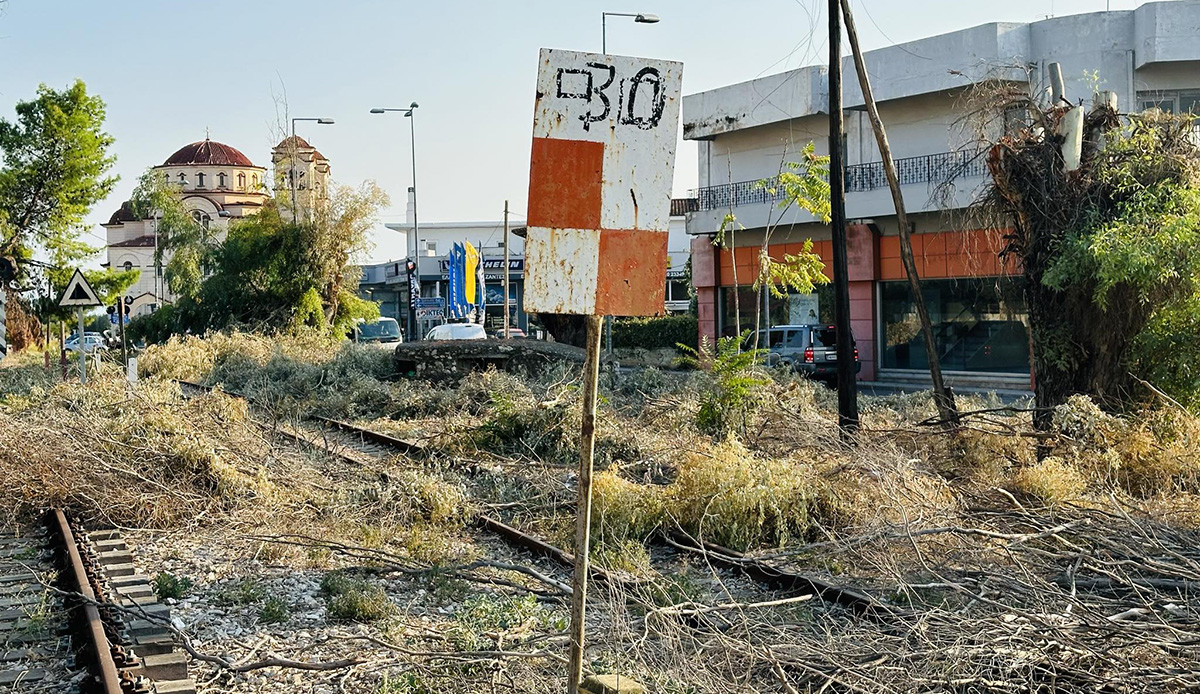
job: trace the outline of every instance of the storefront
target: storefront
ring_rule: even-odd
[[[915,259],[932,325],[939,359],[945,372],[1013,388],[1028,382],[1030,349],[1027,313],[1017,277],[997,256],[1004,243],[1002,230],[980,229],[913,234],[912,240]],[[848,228],[851,325],[863,364],[859,377],[864,380],[917,377],[928,374],[928,359],[913,296],[901,262],[898,236],[882,235],[873,225],[855,224]],[[714,250],[709,239],[700,237],[693,244],[693,265],[702,335],[727,337],[755,327],[757,318],[762,325],[833,323],[834,285],[818,285],[813,293],[775,297],[747,286],[746,281],[757,276],[759,247]],[[827,275],[831,274],[832,248],[829,240],[815,240],[813,249],[824,261]],[[769,253],[778,260],[803,248],[801,243],[771,245]],[[736,290],[732,280],[736,270],[739,286]]]

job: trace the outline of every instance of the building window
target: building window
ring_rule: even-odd
[[[1200,91],[1194,90],[1181,91],[1177,90],[1163,90],[1159,91],[1138,92],[1138,105],[1141,110],[1159,109],[1167,113],[1180,114],[1189,113],[1200,119]]]
[[[178,178],[179,178],[179,184],[182,186],[186,186],[188,180],[186,174],[180,171]]]
[[[246,184],[246,177],[244,173],[239,172],[237,176],[237,185],[239,190],[245,190]]]
[[[259,178],[258,174],[253,174],[252,179],[252,183],[254,188],[257,189],[259,186]]]
[[[922,292],[929,312],[942,369],[949,371],[1008,373],[1025,374],[1029,372],[1029,341],[1025,303],[1016,280],[1007,277],[921,280]],[[882,368],[928,370],[928,362],[919,320],[907,281],[880,282],[880,352]]]
[[[218,178],[218,188],[226,188],[226,182],[227,176],[225,172],[221,172],[217,174]]]
[[[425,254],[429,256],[437,256],[438,252],[438,243],[434,240],[422,240]]]
[[[205,188],[205,174],[202,172],[197,172],[197,188]]]
[[[192,210],[191,215],[194,221],[207,229],[210,225],[211,219],[210,215],[200,210]]]
[[[833,284],[817,285],[815,292],[808,294],[791,293],[784,297],[776,297],[765,291],[766,310],[759,313],[763,328],[784,325],[828,324],[833,322]],[[722,287],[720,291],[719,319],[720,323],[720,335],[724,337],[733,336],[738,333],[739,322],[735,320],[734,287]],[[740,327],[742,331],[755,329],[756,302],[764,300],[763,295],[749,286],[742,286],[738,293],[738,307],[740,311]]]

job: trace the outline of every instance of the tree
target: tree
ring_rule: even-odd
[[[1195,144],[1191,119],[1153,111],[1120,116],[1108,105],[1097,106],[1084,119],[1080,166],[1071,172],[1064,166],[1062,124],[1071,110],[1059,106],[1043,107],[1023,96],[1018,104],[1029,113],[1034,126],[1001,138],[990,152],[988,164],[994,180],[984,201],[986,211],[1012,227],[1002,254],[1019,259],[1033,340],[1037,404],[1042,408],[1057,406],[1073,393],[1086,393],[1112,409],[1124,406],[1138,393],[1138,378],[1145,378],[1176,397],[1197,403],[1196,378],[1164,379],[1162,363],[1191,364],[1200,358],[1194,327],[1200,324],[1200,153]],[[1175,352],[1147,355],[1138,350],[1169,345]],[[1045,408],[1035,418],[1040,427],[1050,426],[1050,412]]]
[[[359,268],[353,260],[368,247],[367,234],[379,210],[389,202],[386,195],[370,181],[357,190],[341,186],[330,193],[328,204],[316,211],[310,220],[292,221],[290,213],[285,217],[277,203],[269,202],[257,215],[233,221],[223,239],[171,211],[175,204],[147,181],[146,199],[163,212],[164,227],[175,230],[164,245],[173,253],[168,265],[172,290],[180,294],[175,306],[138,321],[131,328],[136,335],[155,341],[173,332],[194,332],[238,326],[271,331],[313,331],[329,334],[343,334],[355,319],[378,317],[378,305],[356,297]]]
[[[107,154],[113,140],[102,128],[106,108],[100,98],[88,95],[83,81],[77,81],[70,87],[60,92],[41,84],[36,100],[17,103],[15,122],[0,118],[0,152],[3,156],[3,165],[0,169],[0,255],[23,259],[31,257],[35,248],[41,247],[59,264],[65,266],[95,253],[94,249],[79,241],[78,228],[94,204],[108,195],[117,181],[116,176],[105,176],[116,159]]]

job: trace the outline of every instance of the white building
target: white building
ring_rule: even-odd
[[[212,227],[221,239],[230,221],[257,213],[269,199],[267,170],[254,164],[248,157],[234,147],[208,139],[183,146],[152,171],[178,186],[183,203],[197,222]],[[177,298],[167,286],[162,270],[170,260],[168,251],[156,267],[157,234],[155,218],[138,219],[127,200],[104,225],[106,232],[107,267],[126,270],[139,269],[141,273],[138,281],[127,293],[134,298],[129,314],[134,316],[154,310],[160,305],[174,302]],[[287,137],[272,150],[272,165],[275,171],[276,195],[283,200],[290,200],[292,181],[296,187],[296,197],[301,211],[316,209],[326,201],[330,172],[329,160],[300,137]]]
[[[183,203],[198,222],[223,231],[230,220],[257,213],[267,199],[266,169],[257,166],[239,150],[228,145],[207,139],[186,145],[167,158],[162,165],[154,167],[154,172],[179,186]],[[161,304],[173,301],[176,297],[170,293],[161,274],[167,258],[156,268],[155,260],[157,239],[155,218],[138,219],[127,200],[104,225],[107,239],[107,266],[117,269],[141,271],[139,280],[127,293],[134,298],[130,314],[134,316],[154,310]]]
[[[1005,230],[973,228],[963,211],[986,180],[986,161],[965,121],[972,106],[963,100],[967,89],[988,79],[1040,93],[1048,85],[1048,64],[1060,64],[1069,102],[1090,104],[1095,89],[1115,92],[1122,112],[1157,106],[1171,111],[1200,113],[1200,3],[1196,0],[1148,3],[1132,11],[1095,12],[1028,23],[993,23],[867,52],[865,60],[894,155],[913,232],[913,243],[943,367],[954,378],[986,377],[992,383],[1029,383],[1029,345],[1023,298],[1012,269],[997,261]],[[684,97],[684,137],[699,142],[697,210],[688,214],[701,333],[711,337],[734,332],[733,296],[741,296],[742,326],[752,325],[756,296],[748,287],[758,270],[758,252],[769,224],[779,222],[768,251],[777,259],[811,239],[829,268],[831,261],[831,230],[806,213],[793,210],[781,216],[776,199],[760,186],[812,141],[819,155],[829,153],[827,68],[813,65]],[[903,380],[927,373],[927,362],[899,255],[898,229],[877,146],[865,110],[852,58],[843,61],[845,114],[846,203],[852,326],[863,361],[861,379]],[[824,289],[815,296],[770,300],[765,312],[773,323],[788,323],[818,304],[821,322],[832,320],[832,292]],[[711,240],[730,211],[744,227],[732,251],[713,248]],[[994,113],[993,129],[1017,126],[1021,114]],[[937,185],[953,176],[955,183],[948,196],[934,195]]]

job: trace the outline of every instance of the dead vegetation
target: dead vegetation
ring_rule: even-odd
[[[946,434],[928,393],[862,400],[863,432],[852,447],[839,442],[831,393],[783,374],[763,372],[737,438],[710,438],[697,427],[708,377],[646,371],[604,391],[601,407],[592,556],[620,580],[598,583],[592,593],[590,669],[631,675],[664,692],[1199,692],[1193,649],[1200,637],[1193,595],[1200,586],[1198,419],[1171,404],[1127,417],[1105,413],[1085,398],[1075,398],[1051,412],[1052,432],[1035,432],[1028,404],[963,397],[963,427]],[[500,548],[470,526],[481,511],[568,547],[580,402],[576,379],[558,372],[527,378],[489,371],[453,389],[388,378],[387,365],[364,353],[230,336],[176,343],[143,359],[146,380],[134,389],[111,377],[89,386],[40,384],[27,373],[0,387],[0,471],[22,509],[65,502],[103,522],[156,526],[234,526],[255,560],[332,574],[323,598],[332,617],[372,625],[369,632],[346,632],[332,657],[356,659],[344,677],[360,691],[561,691],[563,568]],[[290,426],[305,412],[334,413],[425,444],[428,455],[348,469],[268,443],[271,426]],[[879,619],[820,598],[770,590],[667,541],[688,537],[744,550],[778,566],[863,592],[888,608]],[[164,376],[182,376],[254,393],[264,407],[256,414],[221,393],[185,400]],[[287,612],[273,608],[267,618],[287,620]],[[448,609],[436,622],[417,616]]]

